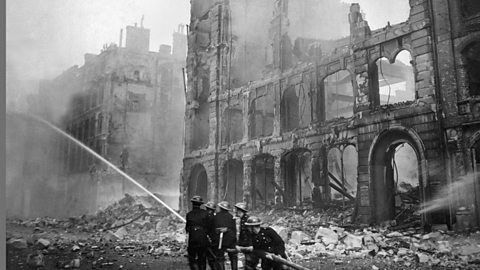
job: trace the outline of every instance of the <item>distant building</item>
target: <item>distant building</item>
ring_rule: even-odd
[[[40,82],[39,94],[30,98],[30,109],[32,113],[52,122],[142,183],[154,192],[178,188],[178,180],[183,152],[182,142],[185,92],[183,81],[182,69],[185,65],[187,43],[183,25],[179,25],[178,31],[173,32],[173,46],[161,45],[158,52],[149,51],[150,30],[142,27],[127,26],[125,48],[114,44],[104,46],[100,54],[85,54],[85,63],[81,67],[73,66],[54,79]],[[95,211],[98,207],[117,199],[125,193],[134,191],[130,185],[91,154],[77,146],[74,142],[59,136],[55,143],[63,165],[60,172],[70,184],[67,189],[68,196],[66,209],[76,209],[80,213],[88,211]],[[93,182],[96,190],[84,192]],[[178,196],[171,201],[178,203]]]

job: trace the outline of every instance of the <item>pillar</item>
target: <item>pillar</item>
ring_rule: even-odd
[[[283,193],[284,191],[280,189],[284,188],[284,183],[281,171],[281,156],[276,156],[274,159],[274,172],[275,192],[275,205],[281,205],[283,202]]]
[[[243,165],[243,177],[244,181],[243,186],[243,201],[247,203],[247,207],[251,207],[252,205],[251,189],[252,183],[252,157],[249,155],[242,157]]]

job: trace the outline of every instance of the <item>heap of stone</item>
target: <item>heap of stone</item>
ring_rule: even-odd
[[[287,246],[287,251],[294,261],[306,261],[321,258],[332,258],[345,262],[353,258],[359,258],[374,257],[393,264],[402,264],[407,267],[420,263],[436,266],[446,267],[474,265],[480,264],[480,231],[472,234],[459,234],[452,232],[437,231],[429,234],[422,234],[414,228],[401,232],[390,230],[392,227],[361,227],[346,223],[344,218],[350,215],[350,211],[340,212],[325,211],[321,212],[307,211],[300,214],[289,211],[280,211],[276,210],[265,213],[254,213],[261,216],[266,226],[270,226],[277,231],[284,240]]]
[[[172,214],[154,199],[148,196],[131,196],[126,193],[125,197],[93,215],[83,215],[79,217],[72,217],[64,219],[57,219],[46,217],[38,218],[30,220],[21,220],[11,221],[30,227],[34,227],[39,229],[47,227],[63,229],[67,231],[77,231],[91,233],[94,238],[109,242],[118,242],[149,246],[149,252],[153,254],[161,254],[174,256],[182,254],[186,237],[184,232],[185,224]]]

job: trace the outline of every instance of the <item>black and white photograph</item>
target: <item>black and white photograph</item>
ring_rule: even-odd
[[[480,269],[480,0],[5,0],[5,131],[4,240],[4,269],[35,269],[294,270]]]

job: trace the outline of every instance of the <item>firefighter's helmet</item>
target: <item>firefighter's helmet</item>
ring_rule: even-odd
[[[250,226],[257,226],[262,224],[262,222],[260,218],[255,216],[252,216],[248,218],[246,223],[245,224],[245,225]]]
[[[203,204],[203,200],[201,196],[197,195],[196,195],[191,198],[191,202],[194,204]]]
[[[229,211],[230,211],[230,205],[228,201],[223,201],[218,204],[219,208]]]
[[[205,205],[206,208],[208,209],[215,210],[215,205],[214,203],[210,201],[211,202],[207,202]]]
[[[235,207],[238,209],[242,210],[244,212],[248,212],[246,203],[244,202],[240,202],[236,204],[235,203]]]

